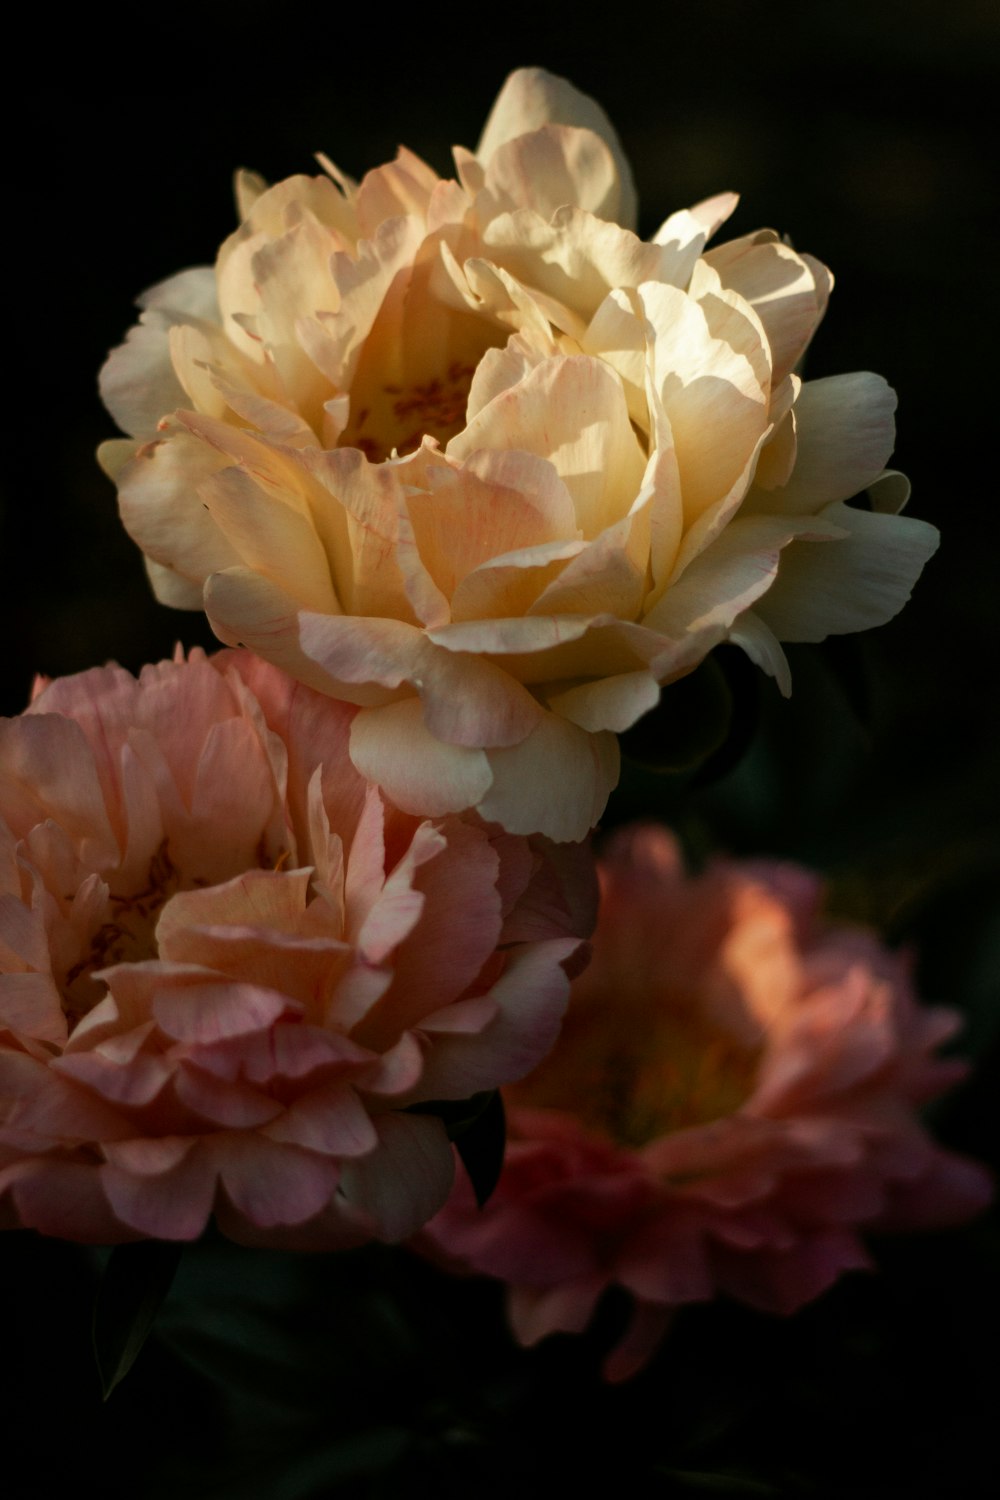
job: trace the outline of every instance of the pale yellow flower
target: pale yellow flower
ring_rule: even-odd
[[[354,763],[406,810],[433,816],[472,807],[511,830],[577,840],[595,823],[618,776],[617,737],[722,640],[733,640],[788,690],[788,668],[778,640],[812,640],[881,623],[897,612],[937,541],[933,527],[896,515],[906,482],[883,471],[893,445],[893,392],[868,372],[803,383],[794,371],[826,305],[831,276],[765,230],[706,252],[706,242],[737,201],[730,193],[672,215],[649,243],[634,234],[635,192],[615,132],[595,102],[538,69],[508,78],[475,153],[455,148],[456,179],[442,179],[408,150],[354,184],[324,159],[325,176],[291,178],[270,188],[246,173],[237,182],[242,223],[210,268],[186,271],[146,293],[141,321],[102,372],[103,397],[130,439],[105,445],[104,462],[117,479],[124,523],[144,551],[158,598],[205,611],[223,641],[245,644],[314,687],[361,705],[351,733]],[[867,487],[871,509],[844,504]]]

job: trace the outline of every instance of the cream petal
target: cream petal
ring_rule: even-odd
[[[557,579],[567,561],[582,553],[587,545],[582,539],[544,543],[497,556],[475,568],[457,583],[451,602],[452,623],[508,620],[525,615],[544,588]]]
[[[243,309],[255,312],[254,327],[263,344],[267,365],[273,367],[287,400],[315,426],[323,400],[330,394],[328,380],[313,362],[297,336],[300,320],[338,312],[342,298],[331,271],[331,257],[342,248],[342,241],[305,210],[284,234],[255,248],[249,265],[258,302]]]
[[[170,327],[192,320],[218,321],[213,269],[200,266],[181,273],[151,288],[139,301],[144,310],[139,322],[129,333],[125,344],[112,352],[98,377],[102,398],[121,429],[137,437],[152,437],[161,418],[185,404],[185,395],[172,366],[168,337]]]
[[[647,368],[647,343],[645,325],[638,313],[639,305],[635,294],[622,288],[612,288],[601,301],[580,340],[582,353],[598,357],[612,368],[621,380],[631,421],[644,432],[649,431],[651,421],[646,390]]]
[[[672,254],[668,248],[644,242],[628,230],[577,207],[564,206],[549,215],[525,208],[498,215],[483,230],[483,242],[489,254],[526,286],[536,289],[577,315],[584,324],[590,320],[607,294],[614,288],[634,288],[647,281],[672,280]]]
[[[828,503],[850,499],[879,477],[894,446],[896,395],[881,376],[866,371],[805,382],[794,407],[797,433],[797,457],[788,484],[767,493],[767,509],[791,515],[817,512]]]
[[[612,676],[549,696],[550,705],[558,714],[592,733],[606,730],[621,733],[657,704],[660,697],[660,685],[649,672],[638,671]]]
[[[618,740],[610,733],[589,734],[553,713],[547,713],[520,745],[488,752],[487,759],[493,782],[477,804],[482,817],[499,823],[510,833],[540,832],[557,842],[577,842],[584,838],[600,817],[619,776]]]
[[[432,732],[457,744],[508,744],[523,738],[538,717],[538,705],[511,676],[488,663],[464,660],[432,643],[441,631],[422,632],[398,620],[322,615],[299,610],[288,596],[258,575],[233,569],[210,580],[205,605],[216,632],[231,644],[245,644],[317,689],[354,703],[376,706],[407,682],[414,686],[424,701],[424,717]]]
[[[735,619],[771,588],[778,573],[781,551],[799,535],[838,538],[843,529],[828,519],[807,518],[757,517],[733,520],[670,586],[643,623],[646,627],[676,638],[692,632],[705,633],[705,651],[725,635]]]
[[[103,472],[116,484],[119,476],[125,467],[134,457],[141,444],[131,439],[108,439],[98,446],[96,457]]]
[[[185,578],[173,569],[144,555],[143,563],[155,597],[161,603],[172,608],[200,611],[203,607],[203,589],[202,584]]]
[[[251,474],[240,468],[227,467],[202,483],[199,494],[211,517],[238,556],[240,563],[254,570],[301,602],[305,608],[323,613],[340,614],[340,607],[332,585],[327,557],[310,519],[284,501],[283,495],[257,482]]]
[[[505,329],[513,330],[528,346],[545,354],[552,354],[556,348],[550,324],[577,335],[584,326],[581,318],[567,307],[553,300],[542,291],[527,288],[506,268],[480,257],[466,259],[461,269],[456,266],[452,277],[465,283],[467,304],[478,317],[490,319]]]
[[[348,388],[363,343],[370,333],[395,276],[413,265],[424,236],[423,226],[413,216],[400,216],[381,223],[374,236],[359,243],[354,253],[339,251],[332,258],[332,273],[340,293],[341,303],[338,310],[300,318],[296,330],[298,341],[316,366],[339,392]]]
[[[897,471],[886,470],[867,487],[867,494],[873,510],[879,513],[890,514],[899,514],[904,510],[910,496],[911,486],[907,476]]]
[[[531,454],[515,451],[474,453],[459,469],[442,464],[428,474],[429,490],[413,490],[406,499],[420,553],[441,589],[450,598],[458,582],[474,569],[508,552],[577,534],[572,499],[550,462]]]
[[[752,305],[764,325],[773,360],[775,381],[782,379],[794,368],[809,342],[822,315],[826,300],[821,300],[810,263],[778,240],[758,241],[754,235],[716,248],[706,254],[705,261],[720,274],[723,286],[736,292]]]
[[[393,161],[368,172],[361,181],[354,202],[359,232],[364,238],[373,235],[383,221],[401,215],[410,215],[426,218],[432,195],[439,181],[436,173],[414,153],[401,145]]]
[[[315,478],[330,495],[329,508],[341,510],[345,523],[333,558],[335,583],[346,610],[351,614],[411,619],[416,618],[407,598],[406,583],[396,555],[400,514],[406,510],[401,480],[394,465],[372,463],[356,448],[342,448],[331,451],[313,450],[306,460]]]
[[[514,334],[501,349],[494,347],[487,350],[477,365],[470,387],[467,405],[466,420],[468,424],[496,397],[520,383],[529,372],[541,363],[543,356]]]
[[[664,256],[662,274],[655,278],[678,288],[686,288],[696,267],[708,236],[706,224],[690,210],[679,210],[668,217],[652,237],[652,243],[661,248]]]
[[[856,510],[841,503],[825,507],[820,516],[846,531],[846,537],[826,543],[799,541],[783,556],[775,584],[756,608],[762,619],[781,640],[819,641],[828,635],[862,630],[885,623],[903,607],[925,564],[938,547],[939,535],[935,527],[914,518]]]
[[[690,288],[704,314],[710,334],[747,359],[762,393],[770,393],[774,377],[772,353],[764,325],[752,305],[737,293],[723,286],[714,272],[700,260]],[[774,419],[769,405],[769,416]]]
[[[767,410],[764,392],[748,359],[722,340],[713,337],[704,311],[694,299],[673,287],[648,283],[639,292],[649,322],[654,378],[661,403],[671,425],[680,474],[686,524],[690,525],[713,503],[721,499],[732,487],[767,427]]]
[[[349,620],[350,631],[338,630],[338,621],[345,617],[310,614],[301,610],[296,601],[268,580],[247,568],[233,567],[210,577],[205,590],[205,610],[218,637],[231,646],[245,645],[310,687],[352,703],[380,703],[388,697],[385,680],[396,686],[407,676],[397,665],[402,647],[415,655],[420,646],[420,633],[413,627],[394,620]]]
[[[488,166],[495,154],[504,144],[553,122],[577,126],[597,134],[610,150],[617,180],[615,197],[605,216],[633,228],[638,211],[631,170],[618,137],[605,112],[595,100],[577,90],[566,80],[539,68],[524,68],[510,74],[492,108],[477,147],[479,161]]]
[[[612,372],[596,359],[578,356],[550,358],[528,374],[520,384],[494,398],[448,446],[448,455],[463,460],[479,449],[524,449],[551,461],[573,497],[579,527],[587,538],[594,536],[628,512],[640,488],[646,459],[632,429],[622,387]]]
[[[647,572],[650,547],[652,486],[644,485],[626,518],[605,530],[563,568],[557,579],[547,585],[530,609],[530,614],[611,614],[623,619],[633,619],[639,614],[647,586]]]
[[[361,774],[378,783],[401,809],[421,816],[434,817],[476,806],[490,786],[491,773],[486,754],[481,749],[469,749],[439,740],[427,729],[418,699],[413,698],[379,708],[361,710],[353,722],[351,736],[351,759]]]
[[[770,491],[787,484],[794,469],[797,453],[797,424],[794,410],[788,410],[762,449],[754,475],[754,486],[757,491]],[[748,509],[768,509],[767,498],[759,495],[754,497],[755,504],[748,505]]]
[[[736,619],[729,632],[729,639],[732,644],[739,646],[756,665],[768,675],[775,679],[782,694],[786,698],[790,696],[792,687],[790,667],[776,635],[754,610],[747,610]]]
[[[175,429],[166,440],[152,442],[139,449],[133,461],[122,471],[119,480],[119,503],[122,520],[131,537],[156,562],[193,583],[200,584],[212,573],[238,563],[238,554],[213,521],[198,494],[199,485],[226,465],[227,457],[192,435]]]
[[[531,209],[547,219],[563,206],[578,206],[603,219],[616,219],[620,204],[619,182],[614,159],[606,144],[591,131],[571,126],[549,124],[500,145],[487,160],[483,191],[476,205],[484,218],[480,205],[485,198],[493,214],[519,208]]]
[[[731,216],[738,205],[739,195],[733,192],[722,192],[697,203],[690,208],[689,212],[704,228],[708,238],[712,237],[715,233]]]
[[[515,654],[548,650],[584,635],[592,623],[590,619],[571,616],[532,616],[522,618],[471,620],[454,623],[428,633],[432,641],[450,651],[465,653]]]
[[[130,329],[125,343],[111,352],[99,375],[99,387],[102,400],[121,430],[139,438],[149,438],[155,435],[158,423],[163,416],[186,404],[185,392],[174,372],[170,356],[167,329],[158,321],[141,321]]]

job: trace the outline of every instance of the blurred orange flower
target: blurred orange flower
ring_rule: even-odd
[[[964,1074],[963,1064],[934,1057],[935,1048],[957,1028],[955,1013],[916,1004],[905,963],[864,930],[824,924],[819,917],[820,882],[798,866],[717,862],[698,877],[686,877],[672,836],[651,824],[619,834],[601,868],[602,900],[591,965],[574,982],[569,1011],[556,1048],[526,1081],[504,1090],[511,1132],[498,1189],[480,1213],[464,1180],[424,1234],[424,1247],[458,1265],[506,1280],[512,1326],[525,1345],[555,1331],[581,1331],[606,1287],[621,1285],[634,1297],[633,1322],[605,1365],[609,1379],[627,1378],[651,1356],[678,1305],[725,1293],[764,1310],[788,1314],[826,1289],[842,1272],[871,1264],[858,1231],[942,1225],[965,1220],[990,1199],[990,1182],[984,1169],[933,1144],[915,1110]]]

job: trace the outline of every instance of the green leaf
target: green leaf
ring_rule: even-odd
[[[168,1292],[181,1257],[182,1244],[149,1240],[117,1246],[112,1251],[104,1271],[95,1300],[92,1330],[93,1347],[105,1401],[131,1368],[152,1328],[156,1315]]]

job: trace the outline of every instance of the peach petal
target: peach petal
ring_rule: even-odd
[[[126,1066],[96,1052],[81,1052],[53,1060],[51,1069],[92,1090],[111,1103],[130,1108],[140,1108],[152,1102],[166,1085],[171,1075],[171,1069],[158,1058],[148,1055],[141,1055],[131,1059]]]
[[[353,1088],[342,1083],[332,1082],[300,1096],[266,1125],[263,1133],[271,1140],[294,1145],[329,1156],[352,1158],[363,1155],[375,1148],[378,1142],[377,1133],[368,1114]]]
[[[174,1074],[176,1095],[181,1103],[211,1124],[230,1129],[249,1129],[264,1125],[282,1114],[281,1104],[244,1083],[222,1079],[185,1061]]]
[[[193,1240],[204,1230],[215,1200],[217,1173],[209,1149],[193,1142],[184,1142],[185,1150],[172,1162],[166,1163],[158,1171],[153,1165],[154,1158],[144,1159],[141,1175],[137,1175],[131,1164],[118,1166],[114,1157],[98,1170],[103,1190],[116,1217],[130,1229],[144,1236],[166,1240]]]
[[[562,966],[579,950],[578,939],[555,939],[532,946],[532,950],[511,958],[501,978],[495,983],[487,996],[497,1009],[496,1017],[475,1034],[438,1033],[433,1051],[428,1055],[419,1087],[422,1098],[463,1098],[491,1086],[486,1079],[507,1083],[523,1077],[550,1049],[557,1035],[569,994],[569,982]]]
[[[153,998],[152,1009],[158,1024],[171,1036],[193,1043],[207,1043],[266,1029],[287,1011],[296,1009],[294,1002],[278,991],[247,983],[208,983],[178,987],[167,983]]]
[[[425,858],[419,850],[412,879],[422,898],[419,919],[404,935],[394,957],[394,978],[388,990],[353,1031],[356,1041],[377,1051],[386,1051],[401,1031],[414,1026],[460,995],[471,985],[496,947],[501,929],[500,899],[496,887],[498,859],[484,832],[453,820],[436,834]]]
[[[387,1113],[375,1118],[380,1145],[367,1156],[345,1163],[340,1186],[350,1206],[368,1215],[376,1225],[378,1237],[391,1242],[404,1239],[428,1220],[446,1200],[454,1175],[453,1157],[442,1123],[434,1117]]]
[[[0,974],[0,1025],[40,1041],[62,1044],[67,1040],[67,1028],[59,993],[50,975],[42,973],[8,973]]]
[[[48,937],[41,912],[28,908],[18,894],[9,893],[0,896],[0,953],[6,971],[3,976],[4,981],[22,978],[20,971],[32,969],[42,971],[48,968]],[[11,986],[9,1003],[19,1009],[20,1005],[14,998],[16,990]],[[43,977],[40,971],[35,977]]]
[[[76,842],[81,858],[103,864],[111,861],[117,851],[91,750],[78,724],[46,713],[44,694],[35,702],[33,714],[0,722],[0,814],[15,833],[27,833],[32,824],[50,817]]]
[[[50,1159],[26,1163],[20,1168],[11,1188],[20,1223],[43,1234],[95,1245],[117,1244],[141,1238],[141,1232],[123,1223],[115,1214],[104,1193],[99,1169],[95,1166]]]
[[[266,1228],[278,1224],[298,1224],[312,1218],[324,1208],[337,1188],[339,1168],[330,1158],[283,1143],[273,1143],[263,1136],[231,1133],[221,1139],[216,1151],[221,1185],[234,1208],[250,1223]]]
[[[508,1301],[508,1313],[512,1329],[521,1344],[529,1348],[553,1332],[578,1333],[586,1327],[605,1284],[604,1277],[592,1274],[561,1286],[539,1290],[522,1286],[511,1289]]]

